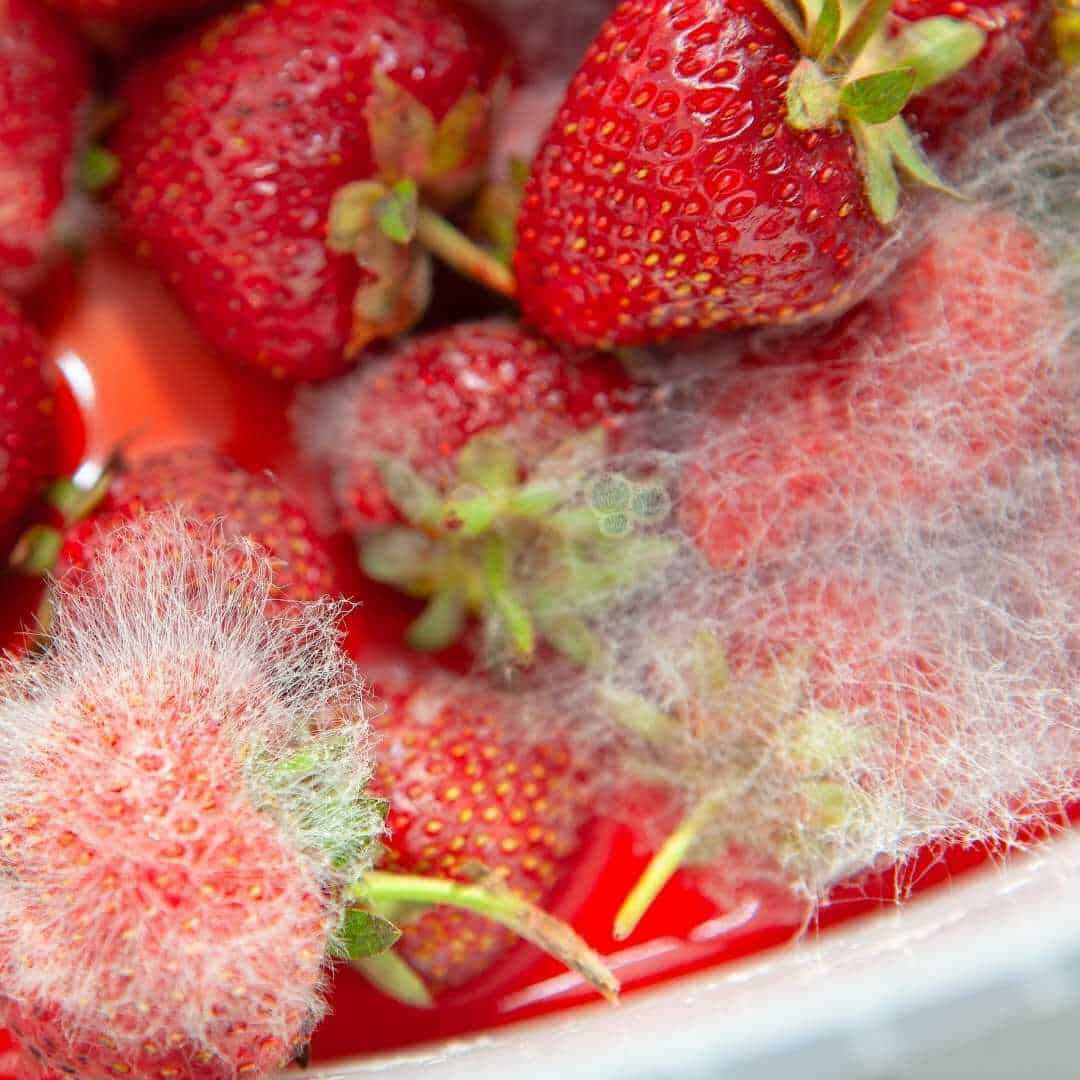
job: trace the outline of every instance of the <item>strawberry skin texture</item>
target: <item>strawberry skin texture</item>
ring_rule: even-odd
[[[1053,439],[1069,397],[1069,370],[1047,342],[1061,324],[1061,306],[1049,289],[1049,263],[1036,238],[1015,219],[1000,213],[964,211],[942,224],[936,236],[882,292],[850,313],[838,325],[745,357],[742,366],[720,384],[699,453],[683,477],[682,525],[716,567],[728,569],[771,560],[804,542],[828,536],[843,537],[891,523],[945,524],[959,506],[975,508],[986,493],[1007,483],[1036,448]]]
[[[168,993],[178,964],[206,964],[213,971],[215,952],[236,952],[236,941],[264,917],[284,918],[278,950],[254,952],[244,958],[266,986],[316,985],[333,922],[314,878],[308,883],[298,855],[284,843],[273,821],[235,794],[244,790],[238,762],[233,776],[206,765],[221,758],[212,729],[162,744],[143,731],[99,717],[87,724],[84,739],[101,741],[100,758],[114,763],[96,776],[80,775],[67,758],[47,782],[64,796],[36,806],[35,813],[4,820],[4,870],[33,879],[47,863],[49,882],[68,891],[70,946],[77,950],[84,927],[111,940],[115,955],[109,963],[96,951],[93,963],[105,973],[94,984],[94,1012],[111,1007],[109,1031],[71,1038],[81,1025],[78,1004],[43,1001],[30,1008],[0,995],[0,1015],[25,1049],[64,1073],[95,1080],[122,1075],[212,1080],[261,1075],[285,1066],[308,1033],[309,1016],[288,1016],[295,1044],[261,1036],[263,1017],[280,1013],[281,1003],[265,998],[236,1007],[244,979],[222,966],[213,996],[197,1004],[206,1018],[205,1045],[216,1047],[216,1054],[171,1037],[184,1026]],[[158,922],[161,939],[176,944],[176,926],[188,923],[189,958],[169,953],[152,958],[155,934],[144,934],[133,951],[123,934],[128,924],[145,926],[150,917]],[[158,971],[156,996],[131,1000],[131,951],[143,966],[138,982],[147,988],[147,968]],[[50,952],[44,943],[39,954],[8,954],[6,963],[34,964]],[[33,904],[19,918],[32,928],[38,915]],[[27,946],[27,932],[17,942]]]
[[[454,678],[426,669],[400,667],[374,676],[378,694],[386,703],[385,712],[373,722],[382,740],[373,787],[391,801],[382,868],[393,871],[437,875],[463,881],[476,880],[471,870],[487,871],[532,902],[542,904],[568,870],[590,808],[584,774],[562,741],[552,740],[527,745],[508,728],[507,718],[520,713],[521,705],[512,698],[489,690],[480,680]],[[436,906],[400,926],[404,934],[396,949],[436,992],[458,988],[489,968],[517,939],[509,931],[478,916]]]
[[[552,345],[518,324],[490,319],[437,331],[401,344],[386,359],[371,362],[344,383],[319,391],[312,409],[308,445],[312,458],[330,466],[336,499],[346,527],[357,532],[403,520],[386,492],[376,461],[385,456],[400,458],[442,491],[449,491],[454,482],[454,456],[479,433],[504,433],[520,455],[526,469],[573,434],[599,426],[616,436],[635,407],[635,390],[619,364],[609,357],[575,354]]]
[[[57,217],[67,199],[74,174],[79,127],[90,96],[90,70],[79,43],[37,3],[26,0],[10,0],[0,8],[0,288],[23,294],[37,284],[45,260],[54,247]]]
[[[986,32],[987,39],[981,53],[961,71],[919,95],[906,106],[905,113],[914,128],[924,135],[923,145],[938,158],[956,158],[970,146],[970,142],[989,127],[1025,109],[1047,82],[1053,65],[1049,28],[1054,5],[1046,0],[975,0],[959,4],[950,0],[897,0],[891,13],[896,31],[919,19],[943,16],[965,19]]]
[[[269,476],[254,476],[212,451],[201,449],[173,450],[140,460],[117,476],[99,510],[68,533],[60,559],[61,567],[84,568],[92,563],[96,546],[115,528],[142,515],[179,504],[196,519],[206,522],[222,521],[228,537],[246,537],[258,543],[275,563],[274,585],[281,600],[307,601],[338,593],[331,558],[304,511],[290,501]]]
[[[12,302],[0,294],[0,551],[4,551],[14,538],[21,517],[52,471],[54,460],[54,422],[55,400],[45,367],[45,360],[40,341]]]
[[[157,18],[184,14],[203,10],[212,5],[213,0],[46,0],[53,8],[81,19],[101,20],[107,22],[141,23]]]
[[[515,266],[522,308],[527,318],[555,340],[607,348],[654,343],[714,330],[811,316],[836,303],[845,282],[885,237],[864,196],[852,138],[843,129],[797,132],[786,124],[785,87],[800,56],[793,42],[759,0],[629,0],[615,10],[590,49],[533,164],[519,221]]]
[[[477,15],[436,0],[299,0],[291,3],[254,4],[212,22],[134,74],[123,96],[129,110],[112,143],[122,165],[115,200],[123,231],[175,291],[205,338],[222,352],[285,379],[319,379],[346,371],[354,293],[373,278],[352,257],[331,252],[326,243],[326,225],[333,195],[347,182],[379,177],[365,110],[377,69],[414,96],[438,122],[470,91],[491,92],[506,62],[501,40]],[[488,149],[482,136],[466,148],[466,160],[480,163]]]

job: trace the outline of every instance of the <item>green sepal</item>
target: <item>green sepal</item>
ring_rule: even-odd
[[[444,516],[443,501],[438,491],[405,462],[397,458],[388,457],[379,462],[378,466],[381,479],[389,497],[395,506],[410,523],[421,528],[438,529],[442,523]]]
[[[39,524],[30,527],[20,537],[8,556],[8,566],[19,573],[29,576],[38,576],[46,574],[55,568],[64,544],[64,535],[62,531],[51,526]]]
[[[397,1001],[414,1008],[430,1009],[435,1007],[435,999],[419,974],[393,949],[374,956],[351,961],[353,968],[378,990]]]
[[[332,730],[308,736],[304,744],[283,759],[263,745],[256,745],[246,761],[253,792],[284,813],[296,829],[319,847],[336,870],[346,872],[366,864],[378,839],[388,811],[386,800],[363,793],[350,795],[334,786],[335,764],[351,759],[357,752],[354,738],[345,732]]]
[[[412,242],[416,234],[419,210],[419,195],[416,183],[410,177],[394,183],[383,198],[379,200],[374,209],[375,220],[382,233],[397,244],[406,245]]]
[[[91,194],[98,194],[113,184],[119,176],[121,166],[119,159],[115,154],[98,144],[93,144],[86,149],[79,162],[79,181],[83,190]]]
[[[803,58],[796,66],[790,75],[786,93],[787,123],[797,130],[814,130],[830,125],[838,114],[839,96],[835,85],[812,60]]]
[[[866,0],[859,8],[838,42],[835,51],[849,69],[855,62],[874,38],[881,32],[892,7],[893,0]]]
[[[891,155],[894,161],[908,177],[924,186],[959,199],[966,199],[964,195],[947,184],[938,174],[919,147],[915,138],[902,118],[898,117],[877,129],[884,133]]]
[[[840,106],[846,116],[866,124],[875,125],[884,123],[898,115],[910,97],[916,78],[915,70],[910,67],[901,67],[868,75],[845,84],[840,93]]]
[[[887,225],[894,221],[898,212],[900,187],[894,166],[887,135],[881,126],[869,126],[857,120],[851,122],[851,129],[857,145],[867,198],[872,210],[879,221]]]
[[[987,35],[983,29],[968,21],[945,16],[920,19],[910,24],[891,42],[896,63],[913,69],[916,77],[910,94],[915,95],[956,73],[968,64],[983,50]]]
[[[393,947],[401,936],[401,931],[390,921],[368,911],[358,908],[350,908],[345,915],[341,931],[342,942],[348,959],[356,961],[376,956]]]
[[[1069,69],[1080,63],[1080,9],[1072,9],[1063,6],[1054,16],[1051,23],[1051,29],[1055,52],[1063,65]]]
[[[511,445],[497,435],[482,433],[471,438],[457,456],[457,472],[462,481],[475,484],[489,491],[505,490],[517,483],[519,475],[518,457]]]
[[[407,640],[410,646],[422,652],[433,652],[442,650],[456,641],[463,631],[467,616],[465,599],[457,589],[449,588],[435,592],[422,613],[410,626],[407,633]]]
[[[824,0],[812,22],[812,30],[809,43],[810,56],[822,62],[831,54],[837,43],[841,24],[841,12],[839,0]]]
[[[412,529],[401,526],[377,530],[365,538],[360,549],[360,564],[365,573],[375,581],[395,586],[413,595],[425,595],[432,585],[438,562],[432,540]]]

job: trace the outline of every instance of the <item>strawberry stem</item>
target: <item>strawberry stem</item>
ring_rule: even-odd
[[[809,53],[809,40],[805,29],[800,23],[800,19],[785,0],[762,0],[763,4],[776,20],[789,35],[803,54]]]
[[[565,923],[527,901],[507,888],[491,888],[444,879],[372,870],[355,889],[358,901],[380,905],[393,903],[444,904],[479,914],[510,929],[524,939],[540,947],[586,979],[600,994],[614,1002],[619,992],[618,981],[602,959]]]
[[[619,909],[614,922],[614,935],[617,940],[623,940],[630,936],[652,904],[674,874],[685,862],[689,853],[704,830],[715,817],[725,801],[723,795],[713,792],[701,799],[663,843]]]
[[[370,983],[388,996],[406,1005],[420,1009],[434,1009],[435,1001],[428,987],[414,969],[391,948],[378,955],[352,961],[350,965]]]
[[[846,66],[850,68],[870,41],[880,29],[891,9],[893,0],[866,0],[858,12],[850,26],[840,39],[835,51],[843,60]]]
[[[59,529],[45,525],[35,525],[26,530],[19,539],[9,557],[9,566],[21,574],[32,576],[39,576],[47,573],[55,566],[64,542],[63,534]]]
[[[429,251],[455,270],[504,296],[511,298],[516,294],[516,283],[511,270],[494,255],[482,248],[444,218],[428,207],[421,205],[418,211],[416,238]]]

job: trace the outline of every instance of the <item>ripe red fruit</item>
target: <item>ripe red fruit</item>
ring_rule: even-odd
[[[489,116],[502,83],[507,58],[500,37],[476,14],[444,0],[298,0],[289,4],[255,4],[212,22],[136,72],[123,95],[128,109],[113,142],[122,167],[114,201],[125,233],[172,287],[206,339],[222,352],[283,378],[316,379],[342,372],[368,340],[398,332],[414,317],[425,286],[424,270],[369,219],[379,214],[371,192],[409,177],[431,200],[452,202],[476,184],[487,153]],[[360,199],[334,203],[342,188]],[[337,216],[328,237],[332,206]]]
[[[1067,386],[1075,378],[1063,340],[1063,320],[1047,257],[1035,236],[1011,215],[965,209],[940,220],[933,240],[898,272],[887,288],[829,329],[800,338],[767,342],[719,384],[697,454],[682,479],[682,526],[718,569],[765,563],[813,538],[877,535],[881,530],[946,526],[959,513],[980,510],[984,499],[1001,486],[1055,433],[1072,398]]]
[[[21,517],[54,467],[53,416],[55,405],[41,344],[36,335],[12,302],[0,294],[0,553],[5,552],[17,532]]]
[[[577,520],[577,534],[558,513],[582,495],[583,484],[602,467],[636,405],[634,389],[615,359],[562,352],[514,323],[489,321],[455,326],[405,343],[340,384],[318,390],[301,406],[300,439],[312,461],[326,468],[342,520],[363,544],[365,570],[372,576],[430,600],[428,611],[414,627],[413,644],[438,649],[456,638],[469,611],[482,616],[495,639],[509,639],[517,653],[533,652],[537,613],[524,591],[545,586],[575,595],[561,575],[567,568],[567,545],[580,540],[580,569],[590,560],[586,547],[600,538],[596,522],[587,512]],[[622,537],[622,556],[628,560],[634,545]],[[604,563],[613,572],[617,559],[607,550]]]
[[[562,739],[531,740],[521,727],[528,700],[488,690],[481,680],[456,678],[412,664],[374,673],[377,694],[385,701],[386,709],[374,722],[382,741],[373,787],[391,801],[382,868],[471,882],[484,875],[541,905],[568,871],[579,843],[579,831],[590,814],[586,772]],[[437,905],[400,924],[402,937],[395,949],[435,993],[459,987],[489,968],[516,939],[509,930],[468,913]]]
[[[81,568],[92,565],[99,548],[120,525],[175,505],[196,519],[208,523],[221,520],[226,536],[253,540],[273,563],[275,596],[285,600],[305,601],[339,594],[330,556],[304,510],[291,501],[270,476],[250,474],[209,449],[183,448],[144,458],[118,472],[97,512],[76,526],[67,536],[60,557],[61,567]]]
[[[87,572],[67,576],[56,587],[49,649],[10,668],[0,690],[0,736],[6,768],[0,787],[3,880],[0,889],[0,1018],[46,1066],[93,1080],[119,1075],[180,1076],[203,1080],[262,1075],[287,1065],[320,1017],[327,954],[341,942],[349,886],[368,869],[383,821],[363,792],[371,771],[362,681],[340,649],[333,604],[293,605],[270,619],[271,566],[260,553],[174,512],[163,512],[114,531]]]
[[[173,16],[203,10],[213,5],[214,0],[45,0],[53,7],[75,17],[105,22],[142,23],[161,17]]]
[[[9,0],[0,9],[0,169],[0,288],[24,293],[38,281],[46,258],[55,251],[63,225],[63,213],[70,196],[80,126],[90,98],[90,69],[78,43],[34,0]]]
[[[873,74],[838,83],[865,49],[886,9],[868,3],[845,29],[836,5],[825,4],[814,27],[797,26],[785,5],[768,0],[628,0],[613,13],[592,45],[532,166],[519,223],[515,267],[523,313],[554,340],[604,347],[639,345],[739,326],[789,322],[845,307],[855,274],[867,268],[898,212],[896,165],[913,178],[933,183],[932,173],[898,113],[922,80],[942,77],[917,55],[888,56],[869,65]],[[950,65],[960,66],[982,42],[978,30],[946,20],[931,38],[949,37]]]
[[[943,16],[960,17],[986,32],[986,40],[981,52],[967,67],[912,99],[905,111],[913,127],[924,136],[924,144],[937,158],[958,156],[970,148],[972,140],[991,126],[1025,109],[1048,80],[1052,64],[1050,26],[1054,5],[1046,0],[978,0],[960,5],[947,0],[897,0],[892,9],[892,29],[897,33],[919,20]]]

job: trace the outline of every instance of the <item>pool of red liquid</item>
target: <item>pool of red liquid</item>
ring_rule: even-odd
[[[107,240],[89,253],[78,273],[62,272],[33,309],[68,389],[62,396],[63,433],[59,450],[65,468],[103,461],[119,446],[131,457],[171,446],[199,443],[219,448],[249,469],[272,469],[301,495],[311,486],[292,449],[287,419],[292,389],[233,367],[208,351],[164,289]],[[628,941],[616,942],[610,932],[617,906],[644,867],[647,853],[636,849],[628,831],[612,822],[596,821],[588,831],[575,870],[552,904],[609,962],[628,991],[789,943],[802,932],[824,932],[839,922],[866,916],[906,894],[934,887],[983,864],[993,853],[981,848],[927,850],[912,864],[840,887],[809,928],[792,919],[790,905],[777,905],[767,896],[750,897],[733,910],[721,910],[696,889],[692,874],[678,873]],[[331,997],[332,1012],[313,1037],[313,1060],[326,1061],[474,1032],[590,1001],[592,995],[581,981],[529,946],[522,946],[491,972],[427,1012],[402,1006],[377,993],[347,967],[338,971]],[[350,628],[350,647],[362,665],[365,654],[401,636],[413,612],[395,595],[360,576],[347,538],[335,537],[341,573],[360,604]],[[35,581],[0,577],[0,643],[11,643],[27,625],[39,591]],[[0,1080],[8,1067],[6,1037],[0,1032]]]

